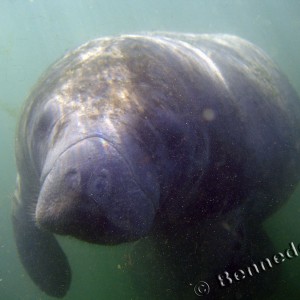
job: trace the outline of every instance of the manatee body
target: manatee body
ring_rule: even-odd
[[[179,248],[185,249],[182,265],[209,264],[215,261],[214,270],[224,261],[241,263],[245,255],[249,258],[255,251],[250,246],[257,234],[262,234],[261,223],[291,195],[300,177],[300,101],[285,77],[265,54],[251,43],[237,37],[228,35],[150,34],[146,35],[131,35],[93,40],[68,53],[45,73],[29,97],[20,120],[16,139],[17,185],[13,205],[13,220],[16,242],[21,260],[31,279],[50,296],[63,297],[69,288],[72,275],[66,257],[52,234],[70,235],[87,242],[110,245],[137,240],[147,236],[153,238],[155,251],[160,252],[168,244],[167,261],[175,257],[177,265],[183,256],[176,257]],[[200,249],[215,253],[208,259]],[[188,268],[187,275],[195,274],[194,270]],[[176,274],[183,277],[184,271],[177,270]],[[223,244],[222,253],[217,251]],[[234,248],[226,247],[238,243]]]

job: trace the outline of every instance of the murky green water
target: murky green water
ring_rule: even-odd
[[[25,273],[19,261],[14,243],[10,219],[11,199],[14,189],[16,169],[14,159],[14,133],[20,109],[31,88],[45,68],[69,49],[73,48],[92,38],[127,33],[136,33],[156,30],[201,33],[229,33],[238,35],[251,41],[263,48],[279,65],[289,78],[296,90],[300,93],[300,62],[299,58],[300,38],[300,2],[296,0],[262,1],[244,1],[160,0],[151,1],[127,0],[112,1],[74,0],[2,0],[0,5],[0,189],[0,299],[11,300],[53,299],[38,290]],[[132,245],[113,247],[92,246],[72,239],[59,238],[68,256],[73,270],[73,279],[70,291],[65,299],[137,299],[137,294],[126,271],[127,266],[131,264],[130,251]],[[300,192],[299,188],[289,202],[270,219],[266,222],[266,228],[278,251],[285,250],[290,242],[300,244]],[[300,256],[282,263],[283,272],[280,284],[273,287],[276,292],[271,299],[298,299],[300,295]]]

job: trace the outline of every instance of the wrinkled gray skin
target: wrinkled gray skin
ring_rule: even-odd
[[[69,263],[52,233],[70,235],[88,242],[102,244],[115,244],[136,240],[148,236],[154,240],[154,250],[165,255],[165,263],[173,258],[180,267],[176,272],[177,277],[192,276],[197,277],[197,270],[206,276],[216,275],[215,270],[246,263],[256,254],[252,246],[258,236],[262,236],[261,223],[290,196],[300,176],[300,104],[298,98],[286,79],[268,57],[259,49],[245,40],[229,35],[154,35],[124,36],[94,40],[67,54],[49,69],[36,86],[26,103],[19,125],[16,141],[16,153],[18,172],[16,193],[14,198],[13,221],[17,246],[23,265],[36,284],[49,295],[62,298],[69,288],[71,277]]]

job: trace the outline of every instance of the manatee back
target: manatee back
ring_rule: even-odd
[[[181,124],[188,122],[202,134],[193,144],[194,148],[198,141],[200,146],[206,136],[206,148],[210,148],[207,157],[208,162],[201,176],[201,182],[197,181],[189,174],[185,180],[191,184],[185,190],[187,197],[179,193],[186,203],[192,189],[197,195],[193,203],[183,214],[190,214],[191,219],[214,214],[221,214],[241,204],[247,207],[248,213],[255,216],[256,221],[263,220],[280,206],[290,196],[300,178],[299,144],[300,140],[300,100],[287,78],[261,49],[247,41],[231,35],[221,35],[166,34],[159,42],[172,53],[179,56],[186,69],[177,70],[181,77],[175,83],[186,82],[186,89],[181,89],[181,94],[185,100],[184,104],[177,99],[176,103],[181,103],[180,112],[176,112],[177,120],[184,120]],[[166,210],[174,207],[173,215],[179,212],[182,202],[173,202],[173,196],[171,201],[166,201]],[[189,112],[189,118],[185,118],[181,115]],[[178,189],[174,188],[174,194],[178,194]],[[191,140],[195,137],[191,134]]]

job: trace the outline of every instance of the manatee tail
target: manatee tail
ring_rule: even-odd
[[[27,215],[23,213],[16,213],[16,210],[12,217],[14,231],[16,243],[21,262],[29,275],[36,285],[47,294],[53,297],[61,298],[65,296],[69,288],[71,279],[71,272],[69,264],[65,255],[58,243],[53,235],[36,227],[32,219]]]

